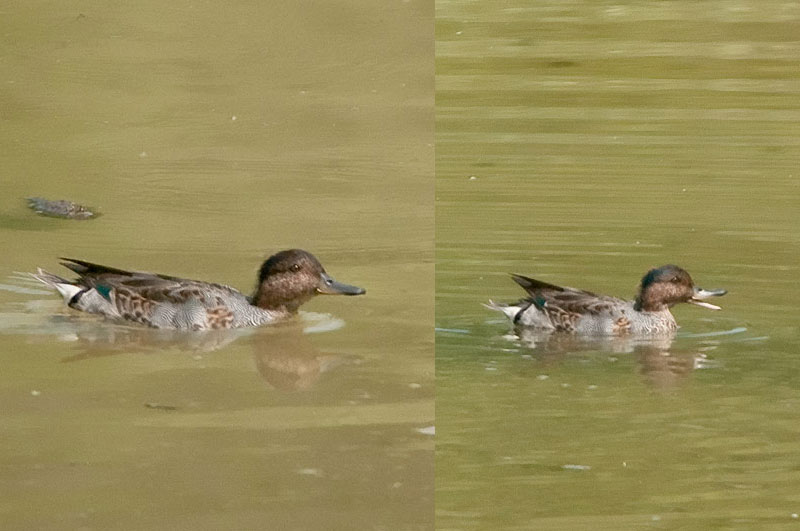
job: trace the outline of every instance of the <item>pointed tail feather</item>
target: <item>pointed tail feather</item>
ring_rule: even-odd
[[[486,308],[494,311],[498,311],[502,312],[507,305],[502,303],[495,302],[495,301],[490,299],[487,303],[482,303],[482,305]]]
[[[37,273],[28,273],[29,276],[38,281],[44,284],[53,288],[58,284],[70,283],[70,281],[46,271],[41,268],[37,268]]]
[[[63,278],[48,272],[40,268],[38,268],[36,273],[30,273],[31,277],[48,286],[58,291],[64,299],[67,305],[75,295],[85,289],[84,287],[78,286]]]
[[[519,311],[521,307],[497,302],[490,299],[488,304],[481,304],[485,307],[491,310],[500,312],[506,315],[508,318],[513,320]]]

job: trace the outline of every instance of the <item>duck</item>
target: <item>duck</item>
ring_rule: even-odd
[[[78,274],[78,279],[68,280],[39,268],[30,276],[60,293],[69,308],[123,321],[137,323],[154,328],[196,330],[225,329],[257,326],[286,319],[296,314],[300,306],[318,294],[356,296],[367,292],[362,288],[338,282],[329,276],[317,258],[309,252],[299,249],[288,249],[274,254],[264,261],[259,270],[257,284],[253,294],[248,296],[229,286],[153,273],[128,271],[77,259],[61,258],[63,266]]]
[[[630,301],[568,287],[562,287],[513,273],[511,278],[528,293],[528,297],[512,304],[498,303],[490,300],[486,307],[504,313],[516,326],[533,329],[591,335],[655,334],[673,332],[679,327],[669,308],[679,303],[687,303],[713,310],[721,310],[719,306],[706,302],[707,298],[725,295],[727,291],[723,289],[706,290],[695,286],[689,273],[679,266],[668,264],[650,270],[643,276],[635,299]]]

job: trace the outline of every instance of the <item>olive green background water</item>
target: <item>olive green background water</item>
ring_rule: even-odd
[[[437,530],[645,529],[786,529],[800,526],[800,365],[797,317],[800,187],[797,174],[800,157],[800,8],[794,3],[765,1],[673,2],[437,1],[437,207],[436,211],[437,431],[436,486]],[[647,268],[673,262],[686,267],[701,287],[729,289],[720,312],[684,305],[673,309],[681,328],[673,345],[598,342],[539,341],[536,347],[510,332],[507,320],[479,305],[489,299],[512,302],[524,294],[507,273],[523,273],[550,282],[630,298]]]
[[[0,285],[0,527],[8,529],[431,529],[433,524],[433,437],[429,434],[434,412],[433,329],[433,5],[429,2],[374,3],[356,0],[332,3],[182,2],[6,2],[3,6],[0,97],[2,165],[0,180]],[[167,334],[80,316],[63,308],[59,298],[13,276],[40,266],[63,274],[57,256],[77,257],[112,265],[226,283],[250,293],[261,261],[274,251],[297,246],[315,253],[335,279],[367,288],[364,298],[320,297],[307,304],[296,323],[239,335]],[[23,204],[27,195],[74,200],[99,209],[101,218],[85,222],[39,218]]]
[[[0,282],[0,492],[0,524],[7,529],[429,529],[433,527],[433,193],[433,2],[348,3],[140,3],[6,2],[0,59],[0,142],[4,164],[0,184],[0,243],[5,251]],[[459,2],[437,1],[436,271],[437,415],[436,505],[438,529],[780,529],[799,526],[797,306],[800,97],[800,9],[791,2]],[[165,334],[72,314],[53,296],[14,275],[41,266],[56,270],[60,255],[232,284],[248,292],[261,259],[278,249],[298,246],[315,252],[335,278],[367,288],[366,298],[317,298],[294,323],[237,334]],[[628,297],[647,268],[671,261],[685,266],[701,286],[728,288],[721,313],[689,306],[674,309],[682,328],[672,344],[549,341],[515,336],[501,317],[479,306],[486,299],[514,300],[522,294],[506,274],[516,271],[552,282]],[[100,209],[98,220],[75,222],[35,217],[21,199],[33,195],[73,199]]]

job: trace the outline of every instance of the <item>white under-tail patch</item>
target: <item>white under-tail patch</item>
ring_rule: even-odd
[[[30,273],[31,277],[48,286],[57,290],[64,299],[65,303],[69,303],[74,296],[85,288],[75,285],[64,279],[48,272],[38,267],[37,273]]]
[[[483,304],[483,306],[489,309],[494,311],[498,311],[504,313],[509,319],[513,320],[522,307],[500,303],[494,301],[490,299],[488,304]]]
[[[55,289],[61,294],[64,299],[65,303],[69,304],[70,300],[79,292],[83,289],[79,287],[72,284],[60,283],[54,285]]]

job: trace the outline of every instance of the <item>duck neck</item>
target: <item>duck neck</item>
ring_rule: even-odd
[[[277,296],[275,294],[263,289],[259,286],[254,294],[250,298],[252,304],[263,310],[279,314],[290,315],[296,314],[301,303],[300,301],[288,301]]]
[[[634,310],[641,312],[658,312],[668,310],[668,306],[662,302],[654,300],[652,297],[648,297],[646,291],[644,294],[640,292],[637,296],[634,302]]]

